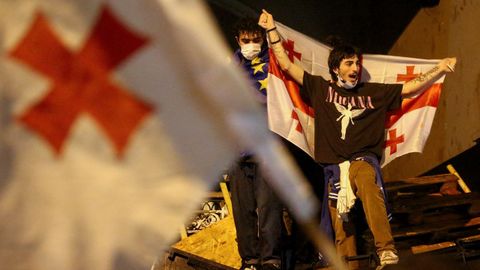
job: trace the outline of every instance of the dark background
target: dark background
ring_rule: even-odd
[[[277,0],[273,1],[257,0],[208,0],[207,2],[214,14],[227,40],[234,49],[236,45],[231,31],[232,26],[240,17],[247,16],[257,18],[263,8],[273,15],[275,20],[320,41],[324,41],[328,36],[335,35],[360,48],[365,53],[371,53],[386,54],[409,23],[421,8],[434,6],[438,4],[440,0],[289,0]]]

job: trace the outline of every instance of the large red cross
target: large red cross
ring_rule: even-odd
[[[121,156],[130,138],[143,119],[153,111],[153,107],[135,96],[117,83],[112,81],[111,74],[114,69],[133,53],[145,44],[147,39],[134,33],[121,23],[107,7],[103,7],[91,32],[81,49],[77,52],[72,52],[64,46],[50,26],[46,18],[41,14],[37,15],[28,32],[12,51],[10,55],[48,78],[51,82],[51,86],[46,95],[39,101],[20,115],[19,120],[46,140],[53,148],[56,154],[59,155],[73,125],[80,114],[84,113],[95,120],[98,125],[112,143],[118,156]]]
[[[411,80],[417,77],[420,74],[415,74],[414,71],[415,66],[406,66],[406,74],[397,74],[397,82],[406,82]]]
[[[401,136],[397,137],[396,134],[396,129],[393,129],[388,131],[389,135],[389,139],[385,142],[385,148],[390,147],[390,155],[391,155],[397,152],[397,146],[402,143],[404,142],[404,135],[402,134]]]
[[[294,61],[294,57],[298,59],[299,60],[301,60],[302,54],[294,50],[294,41],[289,39],[288,40],[283,42],[283,46],[287,53],[288,57],[292,62]]]

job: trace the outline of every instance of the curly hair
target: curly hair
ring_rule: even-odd
[[[233,28],[234,34],[235,37],[239,37],[241,33],[258,33],[262,36],[263,40],[265,37],[265,33],[263,28],[259,26],[257,20],[253,18],[249,17],[244,17],[237,21]]]

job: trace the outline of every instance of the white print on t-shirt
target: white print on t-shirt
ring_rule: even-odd
[[[369,96],[353,96],[347,97],[343,96],[338,93],[331,87],[329,87],[326,100],[324,101],[331,103],[337,103],[347,107],[347,105],[351,105],[352,107],[363,108],[373,109],[375,108],[372,102],[372,98]]]
[[[334,103],[335,106],[337,110],[341,115],[336,119],[336,121],[340,121],[341,119],[341,139],[345,141],[346,135],[347,126],[351,123],[353,126],[354,124],[353,118],[354,118],[362,114],[365,110],[365,108],[361,109],[353,109],[352,111],[352,105],[350,104],[349,103],[347,108],[337,103]]]

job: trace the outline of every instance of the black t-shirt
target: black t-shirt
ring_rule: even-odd
[[[315,76],[305,72],[301,92],[302,96],[308,97],[315,112],[315,158],[317,162],[326,164],[339,163],[362,155],[374,155],[380,160],[382,155],[384,142],[386,115],[387,111],[398,109],[401,105],[402,98],[401,96],[402,84],[359,83],[355,88],[348,90],[338,86],[334,83],[327,81],[320,76]]]

